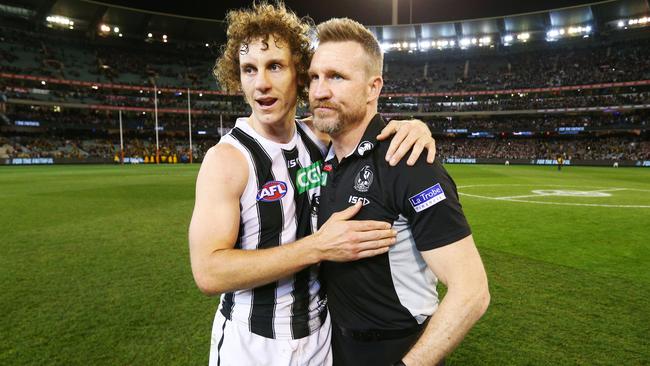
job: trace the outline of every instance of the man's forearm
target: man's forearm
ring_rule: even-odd
[[[306,241],[315,240],[311,236],[292,243],[272,248],[255,250],[225,249],[214,251],[209,257],[204,259],[203,270],[197,281],[201,290],[206,294],[214,295],[240,289],[255,288],[273,282],[291,275],[307,267],[320,261],[317,252]]]
[[[473,326],[485,312],[489,303],[489,294],[487,288],[474,292],[460,292],[456,293],[451,290],[446,295],[427,325],[423,333],[413,347],[403,358],[403,362],[408,366],[436,365],[447,355],[454,350]]]

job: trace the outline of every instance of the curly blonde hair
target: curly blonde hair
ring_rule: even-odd
[[[212,72],[225,92],[237,92],[241,91],[239,56],[248,52],[249,43],[260,38],[264,43],[268,43],[269,37],[273,37],[276,46],[281,47],[287,44],[291,52],[297,73],[298,87],[297,93],[298,101],[302,103],[308,100],[307,94],[309,81],[308,70],[313,52],[310,39],[310,32],[313,28],[313,22],[309,17],[300,18],[293,12],[287,9],[281,1],[274,5],[264,2],[254,4],[250,9],[231,10],[226,17],[227,27],[227,43],[221,47],[221,55],[217,60]]]

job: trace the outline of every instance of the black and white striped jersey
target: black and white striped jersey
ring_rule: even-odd
[[[316,223],[314,206],[319,200],[322,159],[326,148],[306,125],[296,121],[296,131],[291,141],[285,144],[270,141],[259,134],[249,125],[247,118],[238,118],[235,127],[219,141],[234,146],[245,156],[248,163],[249,175],[247,185],[240,199],[240,229],[235,248],[250,250],[269,248],[293,242],[314,232]],[[299,339],[311,334],[320,327],[326,316],[326,301],[318,279],[317,266],[311,266],[291,276],[257,288],[239,290],[224,294],[220,305],[223,315],[228,319],[248,326],[251,332],[268,338],[281,339]]]

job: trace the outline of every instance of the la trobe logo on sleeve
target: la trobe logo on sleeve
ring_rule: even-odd
[[[446,199],[444,192],[439,183],[438,183],[433,186],[428,188],[421,192],[409,198],[411,204],[416,212],[420,212],[428,208],[445,199]]]

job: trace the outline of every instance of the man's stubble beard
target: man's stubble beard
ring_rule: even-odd
[[[330,123],[322,120],[318,118],[316,113],[313,113],[315,127],[320,131],[334,137],[338,136],[343,133],[351,127],[362,122],[365,115],[365,108],[359,108],[348,112],[344,112],[337,107],[336,110],[336,116],[334,116],[334,122]]]

